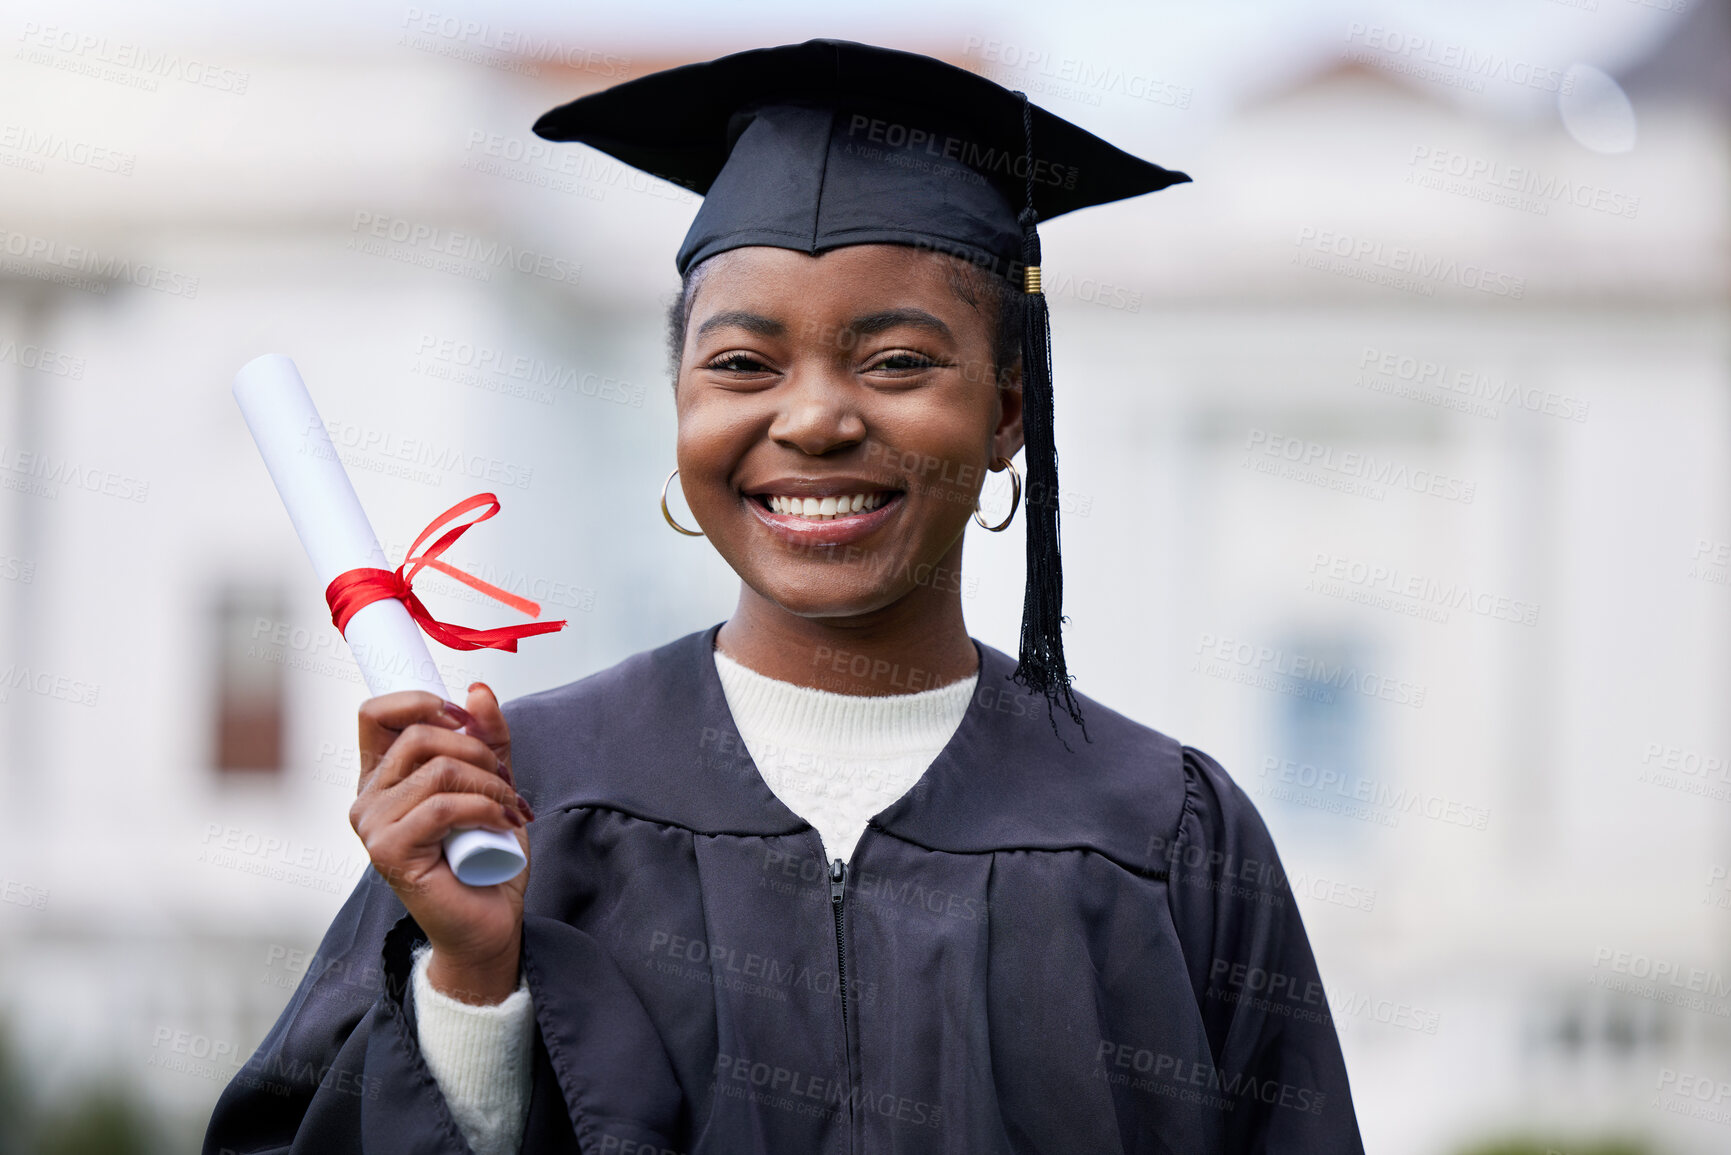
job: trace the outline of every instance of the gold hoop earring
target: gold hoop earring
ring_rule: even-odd
[[[1022,487],[1019,473],[1010,459],[1002,457],[995,457],[992,463],[995,466],[1002,462],[1002,469],[1009,471],[1012,483],[1012,506],[1007,516],[998,525],[991,525],[981,519],[977,502],[973,517],[977,524],[990,532],[1001,532],[1009,526],[1019,507]]]
[[[676,468],[668,477],[662,487],[660,499],[660,507],[664,517],[669,526],[682,535],[694,537],[705,537],[703,531],[695,531],[685,528],[676,521],[670,511],[667,502],[667,493],[672,481],[680,471]]]

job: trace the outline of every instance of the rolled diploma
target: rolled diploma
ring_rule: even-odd
[[[284,355],[266,354],[246,363],[234,378],[233,393],[322,587],[341,574],[355,568],[391,569],[294,362]],[[424,690],[452,701],[418,626],[400,601],[386,598],[363,607],[351,619],[344,634],[372,697],[403,690]],[[445,856],[459,880],[471,886],[494,885],[516,876],[527,864],[517,840],[507,834],[471,828],[453,833],[443,841]]]

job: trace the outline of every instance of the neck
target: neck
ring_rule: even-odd
[[[934,689],[964,679],[977,672],[978,655],[964,625],[959,593],[920,586],[889,606],[863,615],[815,618],[793,614],[742,583],[738,607],[719,632],[716,645],[727,655],[752,670],[777,680],[836,693],[869,696],[905,694]]]

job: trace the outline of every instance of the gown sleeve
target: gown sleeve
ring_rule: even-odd
[[[293,997],[258,1049],[229,1083],[217,1103],[204,1140],[203,1155],[418,1155],[471,1152],[419,1050],[412,996],[413,949],[426,939],[388,887],[369,869],[336,917]],[[689,1113],[663,1046],[644,1008],[604,949],[586,934],[558,920],[526,915],[522,963],[534,1004],[536,1038],[523,1151],[688,1149]]]
[[[1183,752],[1186,796],[1176,835],[1166,852],[1172,912],[1213,1057],[1210,1090],[1229,1104],[1223,1111],[1228,1150],[1236,1155],[1363,1155],[1343,1057],[1318,971],[1296,904],[1272,840],[1253,804],[1214,760],[1187,746]]]

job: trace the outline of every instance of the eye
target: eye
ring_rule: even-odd
[[[940,367],[941,363],[923,354],[907,350],[897,350],[884,355],[869,366],[870,371],[883,371],[905,373],[917,372]]]
[[[721,372],[752,373],[767,371],[767,365],[751,355],[743,352],[729,352],[721,355],[705,364],[705,368]]]

